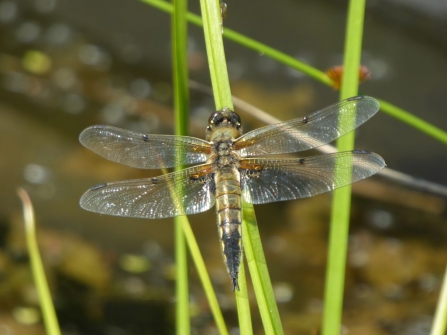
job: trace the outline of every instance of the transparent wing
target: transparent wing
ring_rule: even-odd
[[[88,190],[80,199],[80,206],[87,210],[104,214],[129,217],[154,219],[199,213],[210,209],[215,204],[214,191],[214,182],[211,174],[200,176],[210,165],[201,165],[176,172],[153,178],[115,182],[97,185]]]
[[[309,197],[336,189],[371,176],[386,166],[383,158],[373,152],[360,151],[343,152],[309,157],[298,159],[243,159],[240,164],[253,169],[242,170],[241,177],[241,184],[246,201],[255,204],[259,204],[303,198]],[[342,171],[351,171],[353,175],[347,175]],[[336,166],[341,173],[335,174]]]
[[[143,134],[136,133],[131,131],[104,125],[95,125],[84,130],[80,135],[79,140],[86,147],[96,153],[112,161],[127,165],[133,167],[147,169],[156,169],[166,167],[173,167],[183,165],[196,164],[205,162],[210,152],[210,144],[203,140],[196,138],[183,136]]]
[[[375,99],[367,96],[358,96],[343,101],[320,110],[306,117],[295,119],[285,122],[260,128],[247,133],[236,140],[233,147],[238,151],[242,157],[283,153],[297,152],[306,150],[326,144],[347,133],[358,127],[372,117],[379,110],[380,106],[379,102]]]

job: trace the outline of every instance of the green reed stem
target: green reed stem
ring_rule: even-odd
[[[213,95],[215,100],[216,110],[221,110],[225,107],[233,109],[231,94],[222,38],[222,30],[219,1],[215,0],[200,0],[203,22],[203,26],[206,44],[207,54],[213,91]],[[242,270],[239,274],[239,286],[242,291],[236,292],[236,298],[239,322],[240,334],[252,334],[251,317],[246,284],[245,274]]]
[[[334,191],[329,241],[329,249],[325,288],[323,322],[323,335],[330,335],[339,334],[341,330],[341,321],[343,305],[343,298],[347,250],[349,226],[351,199],[351,187],[350,185]],[[340,100],[357,95],[358,89],[358,71],[360,64],[365,0],[351,0],[349,6],[344,57],[344,72],[341,89]],[[353,150],[354,144],[354,138],[355,134],[354,131],[342,137],[337,140],[337,147],[339,151]],[[351,173],[351,171],[340,171],[337,169],[336,173]]]
[[[204,288],[219,333],[223,335],[227,335],[228,333],[221,311],[201,254],[187,217],[175,217],[176,262],[177,260],[177,278],[176,293],[177,297],[176,314],[176,330],[177,334],[190,334],[189,308],[188,273],[185,238],[190,251],[200,279]],[[186,19],[187,7],[187,0],[175,0],[175,10],[172,21],[173,41],[172,45],[173,53],[174,85],[175,125],[175,133],[178,135],[188,135],[189,97],[188,83],[187,42],[187,23]]]
[[[173,65],[174,101],[175,134],[185,136],[188,132],[189,101],[187,55],[187,22],[186,18],[187,8],[187,0],[174,0],[174,11],[172,17],[172,43]],[[185,239],[183,231],[185,225],[189,224],[186,217],[177,217],[174,219],[175,225],[175,247],[176,269],[176,335],[185,335],[190,334],[189,299],[187,253]],[[177,170],[181,169],[180,166]]]
[[[221,310],[208,273],[202,256],[199,249],[198,245],[193,232],[189,223],[186,216],[179,217],[184,220],[183,227],[183,231],[194,263],[203,287],[214,319],[218,330],[220,335],[229,335]]]
[[[34,213],[33,207],[30,199],[26,191],[19,188],[17,192],[23,204],[23,212],[25,224],[26,241],[30,259],[32,273],[34,281],[39,297],[39,302],[47,335],[60,335],[61,333],[48,284],[38,247],[36,235]]]
[[[216,110],[222,110],[222,108],[226,107],[233,110],[233,106],[232,101],[228,74],[224,50],[222,35],[222,29],[220,11],[219,1],[215,0],[201,0],[201,7],[207,54],[215,104],[216,106]]]
[[[255,292],[264,326],[266,334],[274,334],[270,330],[277,329],[281,329],[277,334],[281,334],[282,332],[280,321],[270,282],[266,265],[262,253],[262,246],[257,229],[250,229],[247,227],[258,227],[252,204],[243,203],[243,240],[244,248],[254,286]],[[201,4],[204,29],[211,79],[216,105],[216,109],[219,110],[223,107],[228,107],[232,110],[232,104],[231,95],[222,38],[222,31],[219,2],[215,0],[201,0]],[[252,334],[251,317],[243,267],[242,266],[239,276],[240,291],[236,292],[236,297],[238,312],[240,331],[241,334]],[[250,256],[253,250],[259,251],[263,259],[263,264],[256,264],[257,258]],[[269,282],[263,286],[255,283],[265,283],[265,281]],[[264,269],[264,272],[257,271],[260,268]],[[270,287],[270,290],[266,290],[265,286]]]
[[[447,269],[446,269],[439,298],[438,301],[436,310],[430,335],[445,335],[447,326]]]
[[[244,249],[257,301],[265,333],[266,334],[275,334],[279,335],[284,334],[270,278],[263,250],[260,236],[254,210],[253,205],[247,203],[243,203],[243,207],[244,219],[243,223]]]

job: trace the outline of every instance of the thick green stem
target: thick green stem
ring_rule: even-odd
[[[323,325],[323,335],[334,335],[340,333],[343,304],[343,300],[345,273],[350,214],[351,196],[351,186],[347,186],[335,191],[332,204],[332,212],[329,241],[329,248],[325,290]],[[349,7],[344,56],[344,72],[342,83],[340,100],[357,95],[358,89],[358,71],[360,64],[365,0],[351,0]],[[337,144],[338,151],[353,150],[355,133],[352,132],[338,139]],[[337,169],[336,173],[348,174],[351,171],[344,171]]]

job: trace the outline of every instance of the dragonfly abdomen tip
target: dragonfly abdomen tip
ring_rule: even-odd
[[[234,292],[236,288],[239,292],[240,290],[238,283],[238,279],[237,277],[233,277],[232,280],[232,291]]]

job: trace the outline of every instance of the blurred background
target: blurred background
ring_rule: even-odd
[[[0,246],[0,334],[44,334],[24,241],[21,206],[15,190],[23,186],[31,195],[37,216],[39,241],[63,334],[106,334],[110,335],[171,334],[174,330],[174,299],[173,220],[143,220],[102,216],[82,210],[77,203],[85,189],[102,182],[157,176],[161,171],[138,170],[110,162],[80,146],[77,135],[89,125],[106,124],[146,133],[173,133],[170,16],[136,0],[0,0]],[[400,334],[411,335],[428,334],[447,260],[446,197],[407,188],[378,177],[356,184],[354,190],[342,334]],[[371,72],[371,79],[360,87],[361,92],[390,102],[447,131],[447,32],[447,4],[443,1],[367,0],[362,62]],[[331,193],[309,199],[255,206],[270,272],[286,334],[318,334],[321,324]],[[227,1],[228,13],[225,26],[324,70],[342,63],[347,1],[319,0]],[[228,41],[225,46],[233,94],[283,120],[303,116],[338,101],[338,92],[259,54]],[[447,158],[445,145],[380,112],[357,131],[356,148],[374,151],[384,157],[389,167],[421,179],[447,186]],[[232,335],[238,333],[234,298],[222,259],[216,232],[215,214],[213,210],[189,217]],[[217,334],[216,329],[196,273],[191,265],[190,281],[193,334]],[[209,87],[210,83],[202,30],[190,25],[189,52],[190,78]],[[191,135],[203,138],[208,116],[214,110],[213,96],[191,89]],[[239,109],[246,131],[265,125]],[[252,295],[255,334],[263,333],[255,301]],[[198,1],[190,3],[190,11],[200,14]]]

